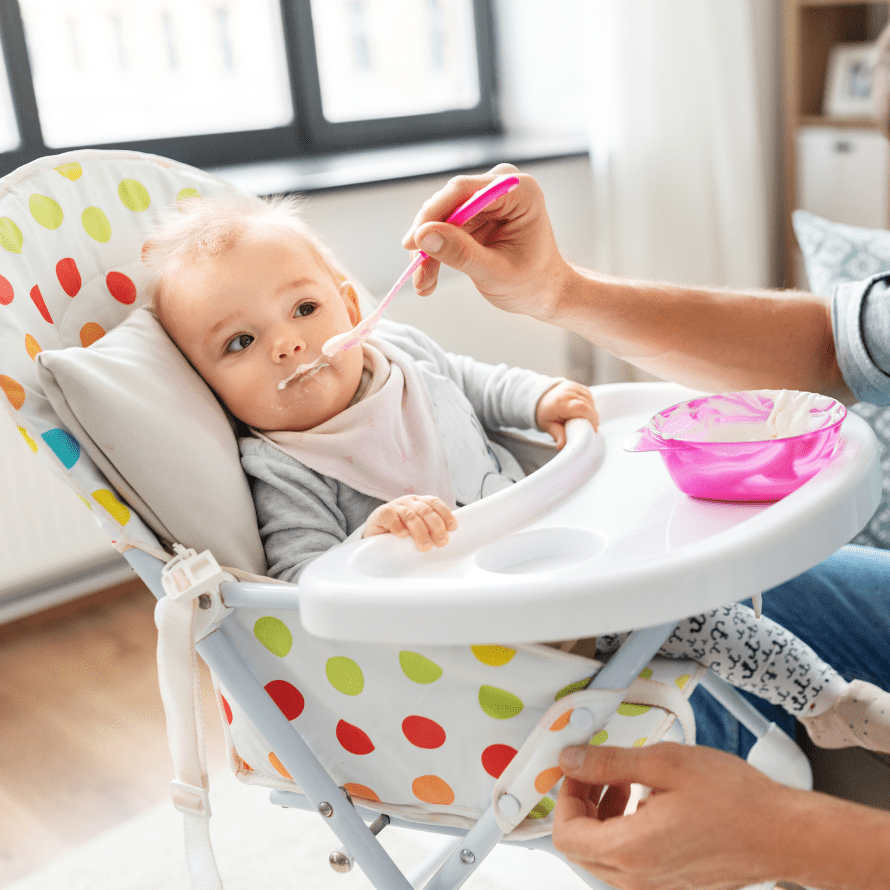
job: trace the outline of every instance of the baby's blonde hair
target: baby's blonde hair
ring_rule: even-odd
[[[220,256],[237,245],[247,233],[262,225],[271,225],[291,231],[306,243],[338,285],[346,278],[332,252],[299,216],[302,200],[291,195],[264,199],[245,194],[220,199],[188,198],[162,214],[158,227],[146,243],[143,252],[143,261],[147,269],[146,288],[148,307],[157,314],[167,277],[193,259]]]

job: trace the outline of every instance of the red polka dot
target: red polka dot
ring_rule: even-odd
[[[305,706],[304,698],[297,688],[283,680],[275,680],[268,683],[264,688],[288,720],[293,720],[300,716]]]
[[[30,291],[31,299],[43,317],[47,322],[52,324],[53,322],[38,286],[36,284]]]
[[[119,272],[113,271],[106,274],[106,284],[109,291],[115,300],[123,304],[128,305],[134,303],[137,295],[136,287],[129,277]]]
[[[224,696],[220,695],[220,697],[223,708],[227,722],[231,725],[233,721],[233,714],[230,706]]]
[[[13,301],[14,295],[14,291],[11,283],[4,277],[0,274],[0,305],[8,305]]]
[[[368,754],[375,750],[375,747],[366,733],[357,727],[341,719],[336,728],[336,736],[342,747],[350,753],[357,755],[363,755]]]
[[[516,749],[510,746],[502,744],[494,744],[487,747],[483,752],[481,756],[481,760],[483,767],[488,774],[498,779],[517,753]]]
[[[59,282],[65,292],[71,297],[76,296],[81,288],[82,284],[82,280],[76,264],[72,257],[60,259],[56,265],[56,275]]]
[[[402,724],[402,731],[410,743],[420,748],[433,749],[441,747],[447,737],[443,728],[433,720],[417,715],[406,717]]]

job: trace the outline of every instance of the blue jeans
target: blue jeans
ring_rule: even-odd
[[[807,572],[763,594],[763,613],[796,634],[848,680],[863,679],[890,690],[890,551],[849,545]],[[720,748],[745,757],[755,738],[703,690],[697,689],[690,700],[696,715],[698,744]],[[795,721],[783,709],[742,692],[765,716],[795,738]]]

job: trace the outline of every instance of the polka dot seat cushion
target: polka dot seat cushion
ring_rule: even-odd
[[[38,356],[86,349],[100,342],[144,302],[142,247],[156,221],[156,211],[183,198],[200,194],[224,195],[233,191],[229,185],[196,169],[161,158],[134,152],[79,151],[45,158],[26,165],[0,180],[0,386],[5,397],[0,398],[29,447],[46,466],[74,488],[112,539],[157,546],[156,537],[96,465],[83,443],[60,421],[39,379]],[[99,391],[93,396],[100,407],[104,396]],[[134,429],[130,438],[134,440],[141,433]]]
[[[156,211],[188,196],[231,194],[231,186],[194,168],[140,153],[81,151],[35,161],[0,181],[0,398],[35,455],[76,490],[110,538],[154,551],[174,539],[188,546],[209,547],[224,563],[252,574],[265,571],[239,543],[258,534],[250,496],[239,508],[234,489],[246,486],[233,433],[219,404],[144,308],[142,248],[155,224]],[[600,665],[544,646],[407,647],[332,643],[305,634],[296,611],[258,612],[238,608],[230,618],[243,660],[336,781],[365,804],[424,821],[468,825],[490,806],[496,782],[555,701],[581,687]],[[276,755],[224,688],[219,696],[232,767],[242,781],[293,790],[295,786]],[[633,746],[657,739],[671,720],[661,709],[644,705],[624,705],[593,742]],[[549,832],[555,760],[534,781],[541,798],[521,829],[534,835]],[[654,678],[687,696],[695,684],[696,666],[687,662],[653,662]]]

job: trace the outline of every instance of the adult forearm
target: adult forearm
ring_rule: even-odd
[[[788,838],[773,852],[777,857],[774,874],[778,877],[825,890],[885,890],[890,884],[890,813],[813,792],[798,792],[792,796],[791,805],[784,811]]]
[[[551,321],[582,335],[591,342],[657,376],[710,391],[758,388],[782,388],[818,391],[848,399],[850,394],[837,367],[827,300],[804,292],[766,290],[735,291],[619,279],[571,266],[562,280],[558,302],[551,304]]]

